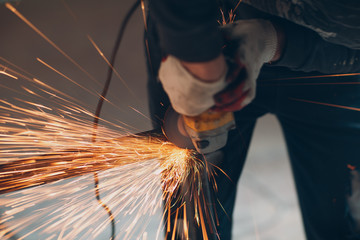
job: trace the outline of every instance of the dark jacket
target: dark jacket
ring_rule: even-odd
[[[236,10],[236,19],[262,18],[268,19],[282,26],[286,35],[286,43],[284,53],[280,61],[272,66],[283,66],[292,70],[308,72],[313,71],[324,73],[347,73],[360,71],[360,1],[349,1],[321,0],[316,1],[306,0],[302,1],[294,0],[244,0]],[[154,19],[163,51],[173,55],[185,61],[195,62],[211,60],[220,54],[222,46],[222,37],[218,27],[221,19],[220,8],[226,16],[230,9],[235,7],[238,1],[229,0],[225,1],[207,0],[152,0],[149,5],[151,17]]]

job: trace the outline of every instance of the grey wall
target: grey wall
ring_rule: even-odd
[[[66,1],[72,12],[68,11],[62,1],[31,0],[13,4],[17,9],[49,38],[88,72],[100,84],[97,84],[42,38],[3,5],[0,6],[0,28],[1,32],[0,45],[0,56],[24,69],[39,79],[80,100],[88,110],[94,111],[98,98],[88,93],[38,62],[36,58],[41,59],[57,69],[70,78],[94,92],[101,92],[102,85],[105,81],[107,70],[107,66],[88,39],[86,35],[90,35],[106,56],[110,58],[113,45],[121,22],[126,12],[131,5],[133,1],[129,0],[89,1]],[[148,116],[146,85],[146,74],[143,45],[143,24],[141,11],[137,10],[130,22],[119,51],[115,68],[126,82],[134,94],[128,91],[117,77],[113,78],[109,94],[109,99],[115,106],[106,103],[101,115],[106,119],[114,121],[120,120],[141,130],[150,130],[149,120],[129,108],[129,106],[133,107]],[[0,84],[13,88],[27,83],[22,80],[16,80],[0,75]],[[0,92],[1,96],[8,99],[18,94],[2,88]],[[9,65],[0,60],[0,64]]]

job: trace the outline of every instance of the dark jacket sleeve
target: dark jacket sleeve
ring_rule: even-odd
[[[242,0],[243,3],[247,3],[255,8],[256,8],[273,16],[277,16],[289,20],[289,21],[311,29],[318,33],[322,38],[328,42],[345,46],[354,49],[360,50],[360,0],[304,0],[298,1],[292,0]]]
[[[219,11],[216,0],[151,0],[149,4],[149,12],[155,23],[159,36],[161,49],[167,54],[173,55],[184,61],[195,62],[207,61],[215,58],[221,53],[222,41],[222,37],[218,27],[217,16]]]
[[[331,43],[326,41],[315,32],[309,29],[287,21],[281,21],[281,24],[285,32],[287,40],[282,58],[273,65],[287,67],[293,70],[306,72],[315,71],[326,73],[343,73],[360,72],[360,50],[352,49],[344,46]]]
[[[159,36],[161,49],[167,54],[173,55],[185,61],[194,62],[206,61],[214,58],[221,53],[222,39],[217,21],[217,13],[220,11],[215,0],[151,0],[149,7],[151,16],[154,20]],[[324,40],[319,34],[312,30],[284,19],[274,21],[283,27],[287,39],[284,53],[281,59],[272,65],[279,66],[283,66],[294,70],[307,72],[316,71],[324,73],[339,73],[360,72],[360,50],[353,49]],[[349,35],[348,38],[355,37]],[[255,18],[260,16],[252,16]],[[272,17],[276,19],[280,18]]]

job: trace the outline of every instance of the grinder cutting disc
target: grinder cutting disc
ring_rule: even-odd
[[[179,128],[183,126],[182,117],[179,113],[178,113],[171,107],[170,106],[165,114],[164,120],[163,129],[164,134],[170,142],[174,143],[177,146],[181,148],[191,149],[195,149],[190,137],[186,135],[185,128],[182,132]]]

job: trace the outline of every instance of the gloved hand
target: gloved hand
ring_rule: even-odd
[[[255,98],[256,88],[256,81],[260,72],[260,70],[264,63],[270,62],[274,57],[278,46],[277,31],[271,22],[263,19],[254,19],[250,20],[240,20],[223,26],[222,29],[226,41],[229,46],[225,46],[225,54],[233,63],[231,67],[226,81],[229,85],[224,90],[215,95],[216,106],[212,110],[219,111],[234,111],[239,110],[251,102]],[[234,44],[236,45],[234,50]]]
[[[226,85],[225,79],[227,71],[226,66],[219,79],[213,82],[206,82],[196,77],[185,68],[179,59],[171,55],[162,61],[159,72],[159,78],[165,91],[169,96],[171,104],[175,111],[183,115],[190,116],[196,116],[204,112],[215,105],[214,95],[225,88],[227,84]]]
[[[189,116],[196,116],[207,110],[215,105],[215,110],[226,111],[233,111],[238,110],[252,101],[255,96],[256,80],[263,64],[270,61],[275,55],[277,44],[277,35],[274,26],[268,21],[260,19],[242,20],[223,26],[222,29],[227,40],[238,44],[234,56],[234,60],[238,66],[238,70],[232,71],[227,81],[226,78],[227,74],[225,73],[220,77],[218,81],[210,83],[204,82],[198,79],[182,66],[180,60],[172,56],[167,57],[167,59],[160,64],[159,77],[175,111],[181,114]],[[216,93],[216,103],[214,98]],[[241,72],[244,74],[237,75]]]

